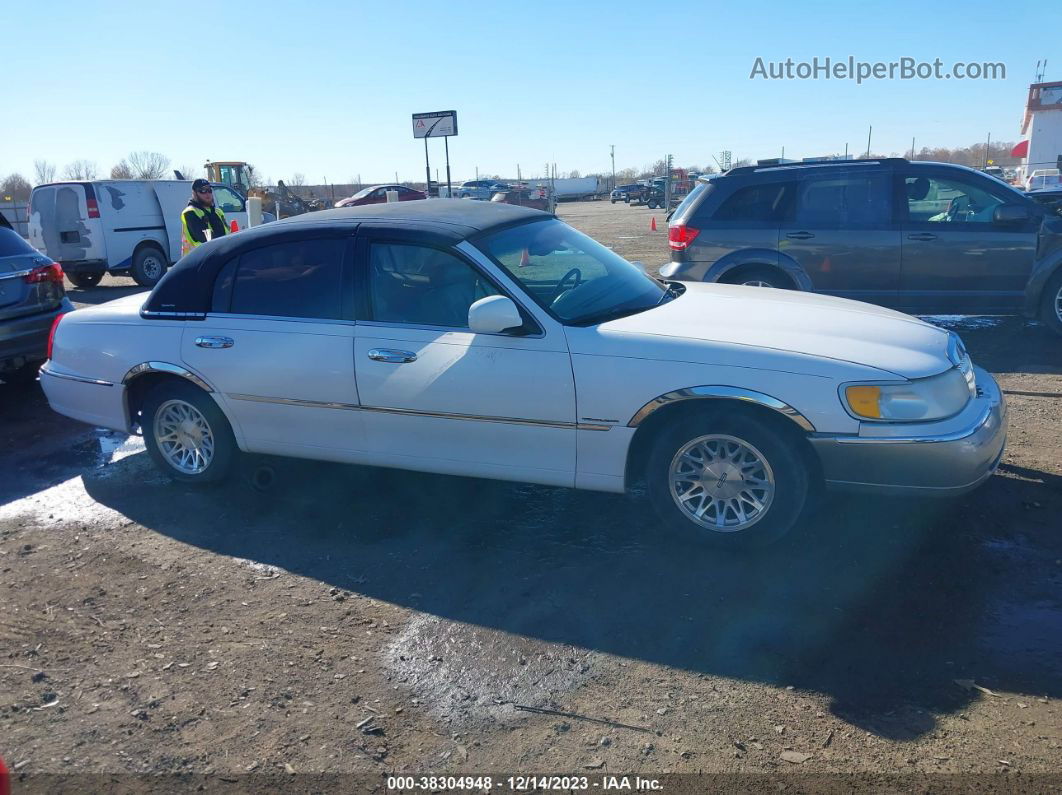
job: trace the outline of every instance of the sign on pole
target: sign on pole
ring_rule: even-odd
[[[414,138],[420,138],[454,136],[458,134],[457,119],[455,110],[412,114],[412,118]]]

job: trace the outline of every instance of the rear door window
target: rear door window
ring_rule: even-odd
[[[989,179],[973,177],[963,174],[953,175],[914,174],[908,173],[903,176],[903,190],[906,201],[907,218],[909,223],[934,227],[941,224],[958,224],[988,226],[992,224],[994,210],[1004,203],[1021,201],[1019,195],[1002,185],[998,187],[992,184]]]
[[[871,229],[888,227],[891,223],[891,203],[888,175],[883,171],[872,172],[820,174],[800,182],[794,217],[794,224],[801,227],[836,229]]]
[[[226,266],[219,278],[223,282],[228,268],[234,267],[231,289],[231,312],[238,314],[341,320],[343,316],[341,294],[342,265],[346,243],[341,239],[308,239],[265,246],[242,254],[234,266]],[[218,291],[225,289],[216,285],[215,300],[224,301]]]

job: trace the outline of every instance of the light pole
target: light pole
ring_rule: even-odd
[[[616,188],[615,165],[615,160],[614,156],[615,144],[610,145],[611,152],[612,172],[612,182],[610,190],[614,190]]]

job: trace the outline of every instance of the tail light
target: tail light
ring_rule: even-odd
[[[46,356],[48,360],[52,360],[54,342],[55,336],[60,322],[64,316],[64,314],[60,312],[54,319],[51,325],[47,341]]]
[[[697,236],[700,230],[688,226],[683,223],[669,225],[668,236],[668,242],[671,249],[677,251],[685,251]]]
[[[87,198],[86,202],[88,217],[90,219],[96,219],[100,218],[100,214],[97,200],[94,198]]]
[[[24,281],[29,284],[52,283],[62,284],[64,276],[61,266],[57,263],[53,263],[38,267],[34,269],[24,277]]]

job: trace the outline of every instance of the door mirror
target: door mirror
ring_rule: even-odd
[[[480,299],[471,305],[468,312],[468,326],[474,333],[496,334],[522,326],[523,320],[517,307],[510,298],[498,294]]]
[[[1031,217],[1030,210],[1025,205],[1015,203],[1011,204],[1003,204],[995,208],[993,215],[993,223],[999,225],[1011,225],[1020,224],[1028,221]]]

